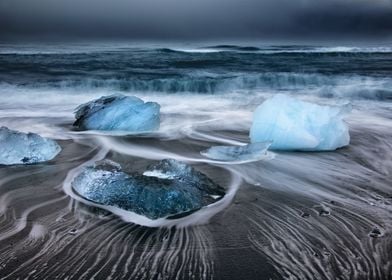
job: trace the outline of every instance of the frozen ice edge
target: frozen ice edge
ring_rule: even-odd
[[[274,156],[272,153],[268,152],[268,149],[273,142],[259,142],[257,143],[251,143],[243,145],[229,146],[213,146],[207,149],[200,152],[200,154],[207,158],[223,162],[234,164],[238,164],[272,159]]]
[[[55,158],[60,153],[61,149],[60,145],[55,141],[51,139],[43,137],[38,134],[30,132],[26,133],[10,129],[4,126],[0,127],[0,165],[4,165],[8,166],[15,165],[27,165],[41,163],[49,161]]]

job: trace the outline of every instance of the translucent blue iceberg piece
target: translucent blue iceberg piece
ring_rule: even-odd
[[[170,159],[165,159],[154,165],[147,168],[143,175],[138,173],[128,174],[122,171],[120,167],[116,164],[106,161],[99,163],[92,167],[87,167],[76,177],[72,183],[72,187],[77,194],[86,199],[98,204],[112,206],[141,215],[154,220],[160,218],[181,216],[190,213],[219,200],[225,195],[224,189],[215,183],[206,176],[185,163]]]
[[[37,134],[31,133],[24,133],[8,129],[7,127],[0,127],[0,164],[4,165],[25,164],[29,164],[47,161],[52,159],[61,151],[61,147],[54,141],[50,139],[44,138]]]
[[[114,95],[109,96],[104,96],[100,98],[81,105],[75,109],[75,116],[76,120],[73,125],[83,130],[94,130],[117,131],[140,132],[144,132],[153,131],[159,129],[160,123],[160,104],[153,102],[146,102],[134,96]]]
[[[242,146],[215,146],[201,152],[202,155],[208,158],[220,161],[231,162],[247,162],[261,160],[267,158],[267,151],[272,142],[261,142],[259,143],[252,143]]]
[[[271,149],[278,150],[322,151],[330,151],[348,145],[350,141],[349,129],[347,124],[343,121],[343,117],[351,111],[351,105],[337,106],[324,106],[298,100],[288,96],[279,94],[267,100],[258,107],[254,113],[252,126],[250,132],[251,142],[255,142],[272,141]]]

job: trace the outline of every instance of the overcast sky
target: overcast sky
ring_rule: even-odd
[[[13,36],[25,37],[42,35],[62,37],[73,36],[86,38],[113,37],[135,39],[236,39],[264,39],[268,38],[281,39],[326,39],[369,38],[384,39],[392,37],[392,0],[0,0],[0,37]]]

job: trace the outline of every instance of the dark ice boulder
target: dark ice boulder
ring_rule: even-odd
[[[7,127],[0,127],[0,164],[4,165],[23,164],[29,164],[47,161],[53,159],[61,150],[60,146],[55,141],[40,136],[40,135],[33,133],[24,133],[8,129]]]
[[[143,174],[136,173],[130,174],[125,173],[118,165],[107,161],[86,168],[76,177],[72,183],[72,187],[77,194],[86,199],[95,203],[103,205],[112,206],[141,215],[151,219],[186,215],[201,208],[217,201],[225,195],[224,189],[215,183],[205,175],[186,164],[172,159],[165,159],[153,165],[149,166]]]
[[[100,98],[81,105],[75,109],[75,116],[76,120],[73,125],[80,129],[85,130],[125,131],[134,132],[145,132],[157,130],[160,125],[160,104],[153,102],[145,102],[141,99],[134,96],[114,95],[104,96]]]

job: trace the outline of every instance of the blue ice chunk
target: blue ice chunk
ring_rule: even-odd
[[[0,164],[4,165],[23,164],[29,164],[47,161],[53,159],[61,150],[60,146],[54,141],[50,139],[44,138],[37,134],[31,133],[24,133],[8,129],[7,127],[0,127]]]
[[[160,123],[160,104],[153,102],[146,102],[134,96],[114,95],[104,96],[100,98],[81,105],[75,109],[75,116],[76,120],[74,123],[79,129],[88,130],[122,131],[137,132],[144,132],[153,131],[159,129]]]
[[[348,145],[350,141],[349,129],[347,124],[343,120],[344,116],[351,111],[351,105],[337,106],[324,106],[298,100],[288,96],[279,94],[265,101],[258,107],[254,113],[252,126],[250,132],[251,142],[255,142],[272,141],[271,149],[278,150],[324,151],[330,151]]]
[[[186,164],[172,159],[165,159],[147,168],[143,175],[138,173],[128,174],[121,170],[119,166],[110,162],[106,161],[97,164],[91,167],[87,167],[76,177],[72,183],[72,187],[77,194],[86,199],[95,203],[103,205],[112,206],[144,216],[153,219],[168,217],[172,218],[186,215],[203,207],[219,200],[225,195],[225,190],[215,183],[205,175]]]
[[[267,158],[267,151],[272,142],[260,142],[258,143],[251,143],[246,145],[240,146],[215,146],[208,149],[200,152],[204,156],[211,159],[228,162],[247,162],[261,160]]]

